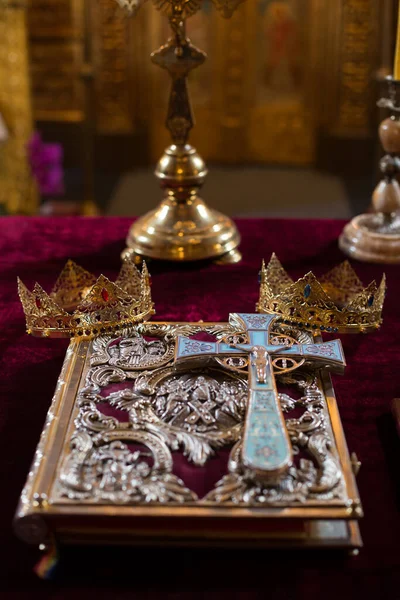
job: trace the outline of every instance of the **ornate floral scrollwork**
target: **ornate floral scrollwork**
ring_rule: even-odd
[[[167,445],[156,435],[140,430],[131,430],[124,433],[120,431],[109,431],[96,438],[91,437],[88,433],[80,431],[71,439],[71,451],[62,469],[59,481],[59,495],[75,501],[86,499],[99,503],[108,502],[119,504],[154,503],[182,503],[196,500],[196,495],[186,487],[182,481],[172,473],[172,458]]]
[[[246,409],[247,389],[245,383],[235,375],[223,374],[212,370],[176,375],[172,369],[164,369],[161,373],[145,374],[136,380],[133,390],[125,389],[111,394],[105,399],[110,405],[129,412],[131,422],[144,427],[149,423],[156,424],[157,428],[168,436],[170,447],[176,449],[181,446],[186,456],[197,465],[203,465],[212,454],[214,449],[236,441],[240,433]]]
[[[91,372],[91,382],[99,387],[103,387],[111,383],[119,383],[125,381],[127,378],[127,374],[121,369],[120,369],[107,365],[94,368]]]
[[[116,418],[104,416],[96,407],[94,402],[86,401],[80,402],[80,410],[78,415],[77,422],[83,428],[91,432],[95,432],[95,433],[103,431],[113,430],[119,427],[119,422]]]

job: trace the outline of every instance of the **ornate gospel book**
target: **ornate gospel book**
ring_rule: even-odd
[[[22,494],[15,525],[17,534],[29,543],[44,544],[54,537],[61,542],[153,542],[195,544],[231,542],[271,545],[358,547],[361,542],[356,522],[362,512],[328,370],[342,370],[344,363],[340,342],[322,342],[308,333],[276,323],[270,315],[234,315],[225,323],[171,323],[149,322],[130,327],[120,334],[100,336],[91,341],[75,340],[70,345],[25,489]]]
[[[363,514],[353,472],[358,463],[349,457],[330,376],[345,371],[345,359],[338,333],[375,330],[380,324],[385,288],[384,278],[378,288],[374,282],[365,288],[346,262],[319,281],[311,273],[293,283],[274,255],[268,266],[262,265],[258,313],[231,313],[225,323],[158,322],[149,320],[153,312],[149,275],[144,265],[141,275],[134,265],[126,261],[115,284],[102,275],[98,279],[69,261],[49,295],[37,284],[31,292],[19,281],[19,292],[26,316],[28,333],[44,337],[71,336],[70,345],[15,519],[15,532],[24,540],[45,547],[53,543],[158,543],[178,545],[231,544],[276,547],[322,547],[354,549],[362,545],[357,521]],[[330,333],[329,341],[322,341],[321,331]]]

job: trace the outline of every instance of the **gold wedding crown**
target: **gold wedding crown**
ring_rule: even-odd
[[[274,313],[280,315],[283,323],[320,331],[345,333],[352,332],[368,332],[378,328],[382,322],[382,311],[386,288],[385,275],[383,275],[379,288],[374,280],[365,288],[348,261],[341,263],[318,280],[311,271],[294,283],[276,256],[274,253],[267,267],[263,260],[260,275],[260,294],[256,309],[260,313]]]
[[[116,331],[122,328],[145,320],[154,313],[151,291],[150,275],[144,262],[141,274],[131,260],[125,260],[118,277],[114,283],[104,276],[96,277],[69,259],[51,291],[48,295],[39,284],[35,284],[33,291],[29,291],[22,281],[18,278],[18,291],[26,319],[27,332],[35,336],[46,337],[76,337],[89,339],[97,335]]]

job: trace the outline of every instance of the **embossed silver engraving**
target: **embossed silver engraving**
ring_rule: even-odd
[[[172,473],[172,458],[167,446],[158,436],[144,431],[132,430],[124,433],[117,431],[110,431],[94,438],[84,431],[76,432],[71,441],[71,452],[62,470],[60,478],[60,494],[72,500],[89,499],[93,502],[110,502],[118,504],[135,503],[160,503],[193,501],[197,496],[185,487],[184,483]],[[130,445],[136,446],[133,450]]]
[[[74,427],[51,494],[52,501],[130,504],[172,504],[194,503],[208,506],[216,504],[244,506],[313,504],[335,500],[345,504],[347,497],[324,394],[318,377],[300,366],[300,370],[290,372],[290,357],[280,359],[282,364],[273,364],[278,381],[279,400],[286,419],[286,425],[295,458],[293,464],[283,478],[267,483],[258,481],[254,473],[241,463],[241,447],[248,392],[247,383],[248,358],[230,357],[216,360],[213,365],[177,371],[173,367],[175,339],[178,335],[192,336],[200,332],[210,334],[220,341],[239,344],[247,341],[245,335],[237,334],[229,324],[214,325],[162,324],[146,323],[127,330],[119,337],[102,336],[92,342],[89,367],[78,393],[74,415]],[[203,466],[221,447],[232,446],[227,473],[204,498],[199,498],[173,471],[173,452],[183,452],[194,465]],[[277,323],[272,340],[274,345],[312,342],[311,335]],[[208,344],[194,338],[193,343]]]
[[[95,351],[91,359],[91,364],[94,366],[105,364],[119,368],[127,371],[138,370],[142,370],[148,368],[154,369],[167,363],[172,359],[174,351],[174,345],[161,339],[146,340],[143,336],[135,332],[130,334],[128,337],[123,337],[116,340],[110,340],[105,337],[100,337],[93,341],[93,347]]]

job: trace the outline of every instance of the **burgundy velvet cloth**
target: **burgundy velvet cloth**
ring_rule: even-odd
[[[4,598],[39,597],[44,598],[205,598],[209,599],[304,598],[372,598],[393,600],[400,597],[400,569],[398,495],[400,465],[399,444],[390,412],[390,399],[400,395],[399,364],[400,266],[354,264],[364,284],[387,273],[388,289],[382,329],[374,334],[341,336],[348,364],[345,375],[333,379],[349,449],[356,452],[363,464],[357,480],[366,515],[360,524],[365,546],[355,558],[327,552],[299,552],[286,553],[227,549],[197,550],[129,549],[110,551],[105,558],[101,550],[72,549],[63,556],[58,578],[53,582],[40,581],[31,571],[39,553],[14,538],[11,528],[13,514],[31,462],[67,347],[67,341],[38,339],[26,336],[23,313],[17,297],[16,278],[18,274],[29,287],[37,280],[48,290],[68,257],[95,273],[115,277],[120,265],[120,255],[130,220],[119,218],[22,218],[6,217],[0,220],[1,301],[0,310],[1,369],[0,384],[1,529],[0,596]],[[337,238],[344,225],[342,221],[244,220],[238,222],[242,237],[243,262],[225,267],[208,264],[177,265],[152,263],[153,293],[158,320],[226,320],[229,312],[254,310],[258,292],[257,274],[263,257],[267,259],[274,250],[292,276],[297,277],[312,269],[318,276],[344,259],[337,245]]]

